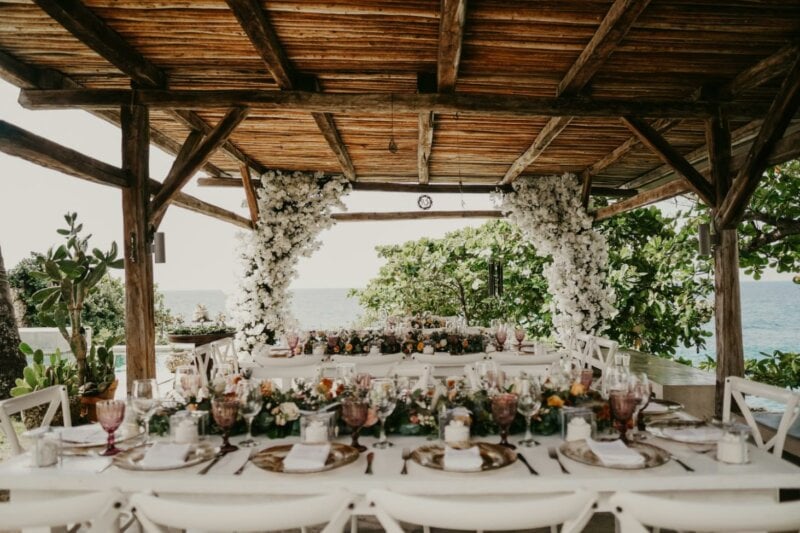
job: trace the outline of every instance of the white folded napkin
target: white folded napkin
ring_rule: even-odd
[[[149,448],[139,463],[140,466],[147,468],[163,468],[178,467],[184,464],[191,449],[191,444],[175,444],[163,442],[157,442]]]
[[[699,427],[693,427],[673,428],[669,427],[661,428],[661,432],[664,437],[688,443],[706,443],[715,442],[722,438],[725,433],[722,429],[714,426],[703,426]]]
[[[287,472],[298,472],[318,470],[322,469],[326,463],[331,449],[330,444],[315,445],[303,444],[295,444],[283,460],[283,469]]]
[[[482,467],[483,463],[479,448],[476,446],[464,449],[457,449],[446,445],[445,449],[443,466],[445,470],[449,471],[464,472],[480,471]]]
[[[659,403],[650,402],[641,413],[646,414],[661,414],[669,412],[670,408],[666,405]]]
[[[645,459],[641,454],[636,451],[629,448],[620,440],[602,442],[591,439],[587,439],[587,444],[592,452],[596,455],[603,465],[608,466],[636,466],[644,464]]]
[[[103,444],[107,442],[107,434],[99,424],[93,424],[81,426],[59,428],[62,441],[69,443],[90,444],[96,443]]]
[[[250,449],[245,448],[229,453],[222,457],[212,469],[207,473],[210,475],[215,475],[219,474],[232,475],[243,465],[249,460],[250,454]]]

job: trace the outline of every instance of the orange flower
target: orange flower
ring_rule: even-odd
[[[465,348],[467,348],[469,345],[469,343],[467,339],[464,339],[462,342],[462,346]]]
[[[559,408],[563,406],[564,404],[564,400],[557,395],[552,395],[548,397],[547,401],[547,405],[550,407],[555,407]]]
[[[339,353],[340,351],[340,349],[338,345],[335,345],[333,348],[334,353]]]
[[[422,342],[418,342],[417,347],[417,351],[421,352],[424,348],[424,343]]]
[[[570,394],[574,396],[581,396],[585,394],[585,388],[580,382],[576,382],[574,383],[573,383],[570,390]]]
[[[319,385],[321,392],[326,393],[331,390],[333,383],[333,379],[329,378],[322,378]]]
[[[261,382],[261,384],[260,388],[262,396],[270,396],[274,390],[272,389],[273,385],[270,380],[266,380]]]
[[[353,348],[353,346],[351,343],[347,343],[345,346],[345,350],[348,352],[352,352]]]

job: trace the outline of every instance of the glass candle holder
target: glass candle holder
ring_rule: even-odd
[[[468,443],[470,439],[470,431],[472,419],[470,411],[463,407],[455,407],[455,408],[443,410],[440,414],[439,426],[440,434],[440,439],[448,445],[463,445]]]
[[[60,433],[48,427],[42,427],[26,432],[25,435],[34,439],[33,449],[31,455],[31,466],[38,467],[47,467],[57,465],[60,459],[61,443],[61,437]]]
[[[717,444],[716,459],[722,462],[734,464],[741,464],[749,462],[748,439],[751,433],[751,429],[748,425],[735,423],[723,425],[724,434]]]
[[[191,444],[199,442],[199,417],[197,417],[191,412],[185,410],[174,413],[170,417],[170,437],[172,442],[178,444]]]
[[[564,407],[561,411],[561,438],[567,441],[585,440],[591,438],[595,438],[596,432],[596,422],[594,413],[591,409],[583,407]]]
[[[315,412],[302,415],[300,419],[300,434],[301,442],[305,444],[322,444],[328,442],[335,437],[333,421],[334,417],[334,412]]]

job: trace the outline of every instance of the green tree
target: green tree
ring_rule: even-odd
[[[15,384],[15,378],[21,376],[27,360],[19,349],[20,340],[16,322],[13,301],[1,251],[0,252],[0,399],[7,398]]]
[[[37,314],[36,305],[31,298],[34,293],[48,286],[46,281],[31,274],[38,270],[38,262],[41,254],[32,251],[29,257],[23,259],[15,266],[8,271],[8,281],[17,301],[21,303],[21,307],[24,313],[16,318],[22,327],[39,327],[42,325],[39,321]]]

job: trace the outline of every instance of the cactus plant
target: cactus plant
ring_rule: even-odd
[[[86,380],[81,389],[84,396],[95,396],[104,393],[116,380],[115,372],[116,366],[115,356],[113,352],[113,346],[120,339],[112,336],[99,346],[93,343],[86,359]]]
[[[55,385],[62,384],[66,386],[69,396],[74,396],[78,394],[77,375],[77,369],[75,363],[63,358],[59,350],[49,356],[49,365],[44,364],[45,357],[43,351],[39,349],[34,351],[28,344],[21,343],[19,347],[21,352],[33,358],[32,363],[23,369],[23,377],[15,379],[15,385],[10,392],[13,397],[19,396]]]

